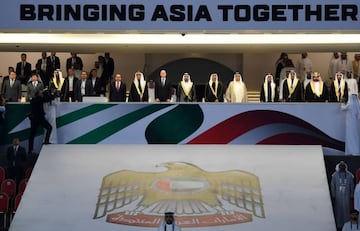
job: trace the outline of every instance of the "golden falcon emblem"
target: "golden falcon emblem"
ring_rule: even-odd
[[[264,206],[259,179],[256,175],[245,171],[237,170],[210,172],[204,170],[193,164],[184,162],[167,162],[156,166],[165,167],[167,171],[157,172],[141,172],[129,170],[123,170],[109,174],[103,178],[96,205],[95,213],[93,219],[98,219],[107,215],[107,222],[139,226],[157,227],[165,211],[173,210],[176,214],[177,220],[184,227],[209,226],[242,223],[252,221],[252,217],[265,218]]]

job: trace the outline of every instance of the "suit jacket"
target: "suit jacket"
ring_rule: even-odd
[[[108,62],[106,63],[105,59],[103,65],[103,72],[101,78],[102,79],[106,80],[107,81],[111,78],[114,72],[114,62],[113,58],[109,58]]]
[[[47,69],[48,73],[52,75],[54,71],[54,70],[59,69],[61,68],[60,61],[59,57],[55,56],[48,56],[47,59],[47,64],[48,62],[49,66],[47,66]]]
[[[155,99],[157,98],[162,102],[166,102],[166,101],[171,99],[172,93],[172,85],[168,79],[166,78],[165,84],[163,87],[162,85],[160,77],[159,79],[155,81]]]
[[[26,151],[23,147],[19,145],[17,150],[15,154],[14,146],[12,145],[8,147],[7,152],[7,160],[9,164],[9,166],[17,168],[16,167],[23,169],[25,163],[27,159]]]
[[[21,76],[22,62],[18,62],[16,66],[16,73],[20,80],[22,84],[26,85],[29,79],[30,79],[31,73],[31,64],[27,62],[26,63],[24,69],[24,76]]]
[[[31,81],[27,85],[27,101],[29,101],[33,98],[35,97],[35,93],[39,90],[43,90],[44,88],[43,83],[39,81],[38,82],[35,88]]]
[[[70,91],[69,86],[70,86],[69,81],[69,77],[66,77],[63,84],[61,91],[61,101],[68,102],[69,102]],[[75,88],[77,81],[78,83],[78,79],[75,77],[73,77],[73,93],[75,90]]]
[[[126,100],[126,85],[125,83],[121,81],[120,87],[119,90],[117,90],[115,84],[116,83],[115,81],[110,84],[109,99],[110,102],[125,102]]]
[[[42,57],[40,60],[39,58],[36,64],[36,69],[39,74],[40,74],[41,78],[44,83],[44,86],[48,86],[49,83],[51,78],[53,75],[53,70],[51,73],[50,70],[52,64],[48,58],[46,58],[46,68],[44,72],[42,69],[42,59],[43,61]]]
[[[93,78],[90,78],[88,79],[90,83],[90,96],[100,96],[101,92],[102,82],[101,84],[101,79],[97,77],[96,76],[95,83],[93,86],[92,79]]]
[[[81,92],[81,88],[82,80],[80,80],[76,81],[76,83],[74,87],[74,97],[75,101],[82,102],[82,97],[85,96],[91,96],[92,84],[90,80],[88,78],[85,83],[85,95],[82,95]]]
[[[83,68],[83,63],[81,58],[79,57],[75,57],[75,63],[73,67],[72,63],[72,59],[71,57],[67,59],[66,66],[66,70],[67,70],[72,67],[73,69],[82,70]]]
[[[10,79],[6,79],[3,84],[2,91],[2,93],[7,101],[10,102],[16,102],[21,99],[21,92],[22,88],[20,80],[15,79],[15,81],[12,87],[10,85]]]

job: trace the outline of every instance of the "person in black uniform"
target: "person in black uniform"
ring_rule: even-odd
[[[54,98],[53,94],[52,96],[50,92],[51,91],[46,90],[43,92],[42,90],[38,90],[35,94],[35,97],[31,99],[30,103],[31,111],[29,115],[30,123],[31,121],[29,140],[28,152],[31,153],[33,152],[34,140],[36,132],[39,126],[41,126],[46,129],[45,139],[44,140],[44,144],[50,144],[49,140],[52,129],[52,127],[45,117],[45,113],[44,109],[43,104],[47,102],[51,102]]]

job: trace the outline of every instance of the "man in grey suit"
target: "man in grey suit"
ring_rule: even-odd
[[[32,73],[31,80],[27,85],[27,100],[28,102],[33,98],[35,97],[35,93],[39,91],[39,90],[43,90],[44,87],[42,82],[40,81],[39,80],[38,76],[36,72],[37,71],[33,71]]]
[[[2,89],[2,94],[7,102],[20,102],[21,100],[21,81],[16,78],[16,74],[13,70],[9,75],[9,78],[4,81]]]

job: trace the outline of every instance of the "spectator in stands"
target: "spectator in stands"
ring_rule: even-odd
[[[336,74],[336,72],[340,71],[341,70],[337,70],[337,65],[339,58],[339,53],[337,52],[333,52],[333,54],[330,60],[329,64],[328,73],[328,77],[331,82]]]
[[[138,71],[135,74],[134,80],[131,85],[129,95],[128,101],[131,102],[148,102],[149,100],[149,93],[147,84],[144,78],[144,76],[142,72]]]
[[[347,83],[348,87],[348,94],[350,95],[354,94],[358,94],[358,85],[356,79],[354,77],[353,73],[350,71],[345,73],[346,77],[345,79]]]
[[[82,60],[78,55],[77,57],[77,53],[73,52],[71,52],[71,57],[67,59],[66,66],[66,70],[69,70],[67,69],[72,68],[76,77],[79,77],[80,74],[83,69],[83,64]]]
[[[208,83],[206,84],[205,88],[204,99],[205,97],[205,102],[223,102],[224,100],[224,91],[222,82],[218,80],[218,75],[217,73],[213,73],[210,75],[210,79]]]
[[[360,212],[354,209],[350,211],[350,221],[346,222],[343,227],[342,230],[343,231],[360,231],[359,218],[358,220],[359,213]]]
[[[53,76],[54,71],[58,69],[61,69],[61,65],[60,60],[58,56],[56,56],[56,52],[51,52],[51,55],[47,57],[47,64],[48,62],[47,69],[47,75],[49,79]]]
[[[48,71],[50,66],[51,66],[50,60],[47,58],[47,54],[46,52],[42,52],[42,57],[39,59],[38,60],[35,67],[36,67],[37,72],[40,76],[43,82],[44,86],[49,86],[49,82],[51,77],[51,75],[48,75]]]
[[[3,89],[5,80],[9,79],[10,77],[11,72],[15,72],[14,68],[10,66],[8,68],[8,75],[3,77],[2,82],[1,88],[1,92],[3,92]],[[17,75],[16,78],[17,79],[18,79]]]
[[[358,80],[359,80],[360,74],[360,54],[355,54],[354,56],[354,60],[352,61],[352,65],[353,69],[352,70],[354,74],[354,78]]]
[[[19,78],[19,79],[23,85],[27,85],[28,81],[32,75],[31,64],[26,61],[27,57],[28,56],[24,53],[22,53],[21,56],[21,61],[17,63],[16,68],[16,73]]]
[[[101,96],[99,95],[104,94],[104,90],[102,90],[102,84],[100,79],[97,75],[97,70],[94,68],[90,71],[89,78],[91,85],[90,85],[91,87],[90,96]]]
[[[307,75],[307,74],[312,72],[313,65],[311,60],[308,56],[308,54],[309,53],[305,52],[301,54],[301,59],[299,59],[297,63],[296,70],[298,74],[298,76],[301,82],[303,82]]]
[[[260,90],[260,102],[277,102],[278,100],[278,94],[274,80],[272,75],[271,74],[267,74],[265,77],[265,80]]]
[[[11,72],[9,76],[10,77],[3,81],[2,94],[5,98],[7,102],[19,102],[21,101],[22,89],[21,82],[16,78],[16,74],[15,72]]]
[[[159,79],[155,81],[155,101],[158,102],[171,102],[172,92],[172,85],[170,81],[167,77],[167,73],[166,70],[161,70],[160,73],[160,77]]]
[[[324,82],[322,81],[321,76],[319,72],[314,72],[312,75],[312,80],[307,86],[305,92],[305,101],[308,102],[327,102],[329,98],[328,90]]]
[[[302,102],[303,100],[303,88],[302,84],[298,78],[296,72],[293,70],[291,70],[288,75],[288,78],[283,82],[282,93],[282,100],[286,102]]]
[[[55,95],[55,97],[61,98],[62,96],[61,94],[63,86],[65,79],[63,76],[62,72],[60,69],[56,69],[58,70],[55,70],[49,84],[49,88],[51,92]]]
[[[190,74],[188,73],[184,73],[182,79],[179,84],[178,84],[176,93],[177,95],[177,102],[196,102],[196,95],[195,86],[193,82],[191,81]]]
[[[125,102],[126,100],[126,85],[123,81],[122,83],[122,77],[120,73],[117,73],[115,76],[115,80],[110,84],[109,95],[109,101],[112,102]]]
[[[288,58],[288,54],[283,52],[282,54],[281,52],[280,58],[277,60],[276,65],[275,82],[278,87],[280,83],[280,82],[287,77],[286,72],[294,69],[294,65],[291,59]]]
[[[40,81],[39,80],[38,76],[36,72],[37,71],[33,71],[32,73],[31,80],[27,85],[27,101],[31,101],[31,99],[35,97],[35,93],[39,91],[39,90],[43,90],[44,87],[42,82]]]
[[[339,102],[346,103],[348,100],[348,88],[347,83],[344,79],[344,77],[342,73],[341,72],[337,72],[334,80],[331,84],[329,95],[329,102]]]
[[[8,147],[7,152],[7,156],[8,168],[7,166],[8,174],[8,178],[12,178],[13,179],[18,183],[23,179],[25,175],[25,171],[27,163],[27,156],[25,148],[20,145],[20,141],[19,138],[14,138],[11,146]]]
[[[246,85],[243,81],[241,74],[239,72],[235,72],[234,74],[233,81],[230,82],[226,92],[226,96],[227,102],[236,103],[245,103],[248,101],[247,94],[247,90]]]
[[[77,81],[75,85],[74,92],[74,96],[75,102],[82,102],[83,98],[83,96],[90,96],[91,90],[92,88],[91,83],[92,85],[91,80],[88,80],[88,75],[86,71],[82,71],[80,76],[80,80]]]
[[[100,74],[100,76],[103,81],[103,85],[105,90],[105,87],[112,79],[114,72],[115,67],[113,58],[111,57],[109,52],[105,52],[104,54],[103,67],[103,71],[101,76]]]
[[[350,219],[349,210],[350,212],[350,202],[353,196],[354,188],[354,178],[352,174],[347,170],[347,166],[345,162],[341,161],[336,167],[336,171],[332,174],[331,181],[331,195],[333,203],[334,212],[336,224],[336,226],[339,230],[343,227],[344,223]]]
[[[64,83],[61,90],[61,101],[68,102],[74,102],[75,100],[74,95],[74,91],[76,84],[78,80],[74,75],[74,72],[72,68],[70,68],[69,70],[68,68],[67,76],[64,81]]]
[[[353,67],[352,66],[352,62],[349,60],[346,52],[341,52],[340,59],[337,60],[336,65],[336,72],[340,71],[341,72],[345,74],[348,72],[352,72]]]

